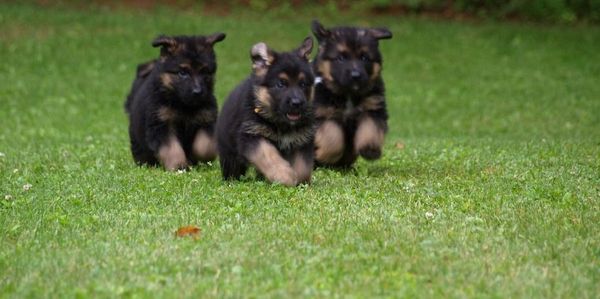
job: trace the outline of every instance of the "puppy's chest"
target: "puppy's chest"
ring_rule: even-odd
[[[331,101],[324,102],[326,101],[317,102],[316,114],[317,118],[330,119],[336,119],[343,122],[350,122],[356,120],[363,114],[372,111],[377,111],[385,108],[385,99],[383,95],[372,95],[356,99],[350,97],[342,98],[338,98]]]
[[[241,128],[242,132],[247,134],[264,137],[274,143],[278,149],[284,152],[289,152],[313,141],[315,129],[314,126],[310,125],[291,130],[280,130],[264,124],[253,121],[247,121],[242,124]]]
[[[162,121],[174,126],[200,126],[205,125],[212,124],[216,121],[217,115],[216,109],[199,109],[195,111],[182,111],[170,107],[162,106],[157,111],[157,117]]]

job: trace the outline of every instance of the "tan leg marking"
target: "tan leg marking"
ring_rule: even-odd
[[[315,137],[315,143],[316,149],[315,154],[315,158],[318,162],[327,163],[335,163],[342,157],[344,150],[344,134],[342,128],[336,123],[332,121],[325,121],[317,130]]]
[[[170,136],[166,143],[162,145],[159,149],[158,156],[159,160],[166,170],[172,171],[181,168],[187,167],[187,160],[183,149],[180,143],[175,136]]]
[[[290,163],[281,157],[279,151],[271,144],[265,140],[261,140],[255,150],[249,154],[248,159],[269,181],[281,183],[287,186],[294,186],[298,184],[298,181],[296,171],[291,167]]]
[[[354,139],[355,151],[359,153],[363,150],[374,149],[381,151],[381,148],[384,142],[384,131],[376,125],[375,121],[370,117],[366,116],[361,119],[358,126]]]
[[[194,156],[200,161],[204,162],[211,161],[215,159],[217,155],[216,146],[216,142],[213,137],[212,137],[204,130],[199,130],[196,134],[194,139],[192,148]]]
[[[308,162],[303,158],[301,153],[296,153],[293,158],[293,163],[292,167],[296,172],[298,176],[298,182],[301,183],[310,183],[311,179],[312,169],[313,169],[314,161],[312,160]]]

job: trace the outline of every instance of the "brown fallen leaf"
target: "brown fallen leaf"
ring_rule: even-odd
[[[405,144],[403,142],[399,141],[397,142],[396,142],[395,146],[397,149],[402,150],[405,148]]]
[[[195,239],[199,238],[199,236],[201,229],[195,226],[191,225],[189,226],[184,226],[179,228],[175,233],[177,237],[184,237],[189,236]]]

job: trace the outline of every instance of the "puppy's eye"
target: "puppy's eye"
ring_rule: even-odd
[[[364,61],[370,61],[370,57],[365,54],[362,54],[360,57],[361,60]]]
[[[280,80],[279,79],[275,85],[276,88],[283,88],[287,86],[288,84],[287,80],[281,79]]]
[[[185,79],[189,77],[189,73],[187,71],[183,70],[179,70],[178,72],[178,76],[183,79]]]
[[[307,81],[301,81],[300,80],[299,85],[301,88],[305,88],[309,85],[305,82]]]
[[[342,62],[346,60],[347,58],[345,54],[339,54],[336,58],[337,61]]]

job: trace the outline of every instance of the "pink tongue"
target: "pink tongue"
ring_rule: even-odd
[[[289,119],[294,121],[299,119],[300,117],[300,115],[298,114],[289,114],[288,112],[287,116],[288,118]]]

